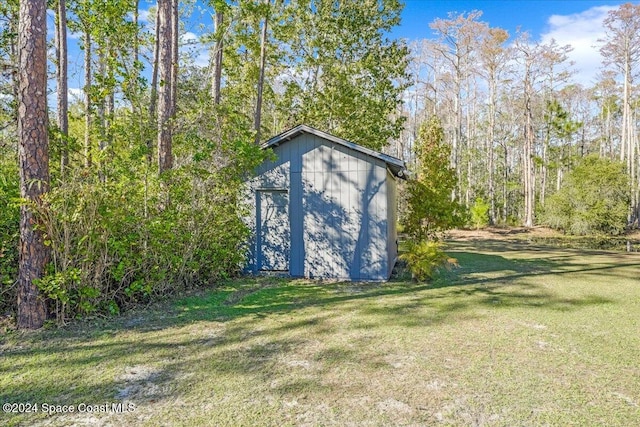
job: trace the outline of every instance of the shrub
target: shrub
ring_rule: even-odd
[[[471,221],[471,225],[477,229],[485,227],[489,225],[489,213],[490,205],[481,198],[476,198],[474,204],[470,210]]]
[[[433,239],[440,233],[464,224],[466,212],[463,206],[451,199],[451,195],[457,183],[455,170],[451,168],[450,163],[451,148],[444,140],[444,131],[438,119],[434,117],[428,122],[421,126],[416,143],[416,156],[418,160],[418,167],[414,172],[415,176],[406,183],[406,207],[401,222],[405,231],[414,238],[418,240]]]
[[[0,282],[0,314],[10,311],[15,303],[18,260],[19,214],[19,183],[17,167],[17,163],[13,157],[9,156],[0,158]]]
[[[400,259],[406,261],[409,269],[411,271],[413,278],[419,281],[425,281],[431,278],[436,271],[440,268],[445,268],[449,269],[457,265],[457,260],[451,258],[442,250],[440,242],[428,241],[422,241],[418,242],[412,241],[407,242],[407,248],[406,252],[400,255]]]
[[[594,156],[590,156],[583,159],[581,163],[568,174],[562,188],[547,200],[542,218],[546,225],[573,235],[600,234],[620,234],[626,227],[629,204],[629,179],[622,163]]]

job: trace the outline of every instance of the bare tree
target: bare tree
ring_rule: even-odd
[[[523,125],[524,143],[522,155],[522,169],[524,189],[524,220],[523,222],[526,227],[532,227],[534,223],[535,177],[534,173],[533,160],[535,140],[534,123],[534,83],[537,77],[535,68],[541,53],[540,46],[536,44],[531,44],[527,33],[522,33],[520,37],[517,39],[514,47],[518,52],[522,67],[523,111]]]
[[[508,63],[508,57],[510,50],[504,46],[509,37],[508,31],[498,28],[490,28],[482,42],[480,49],[480,58],[482,66],[481,74],[487,82],[489,92],[488,113],[488,127],[486,139],[487,155],[487,166],[489,174],[488,184],[489,210],[489,220],[491,224],[495,223],[496,215],[496,196],[495,175],[496,171],[495,160],[496,136],[496,124],[498,100],[498,83]]]
[[[633,103],[632,91],[634,86],[634,80],[638,72],[637,68],[640,61],[640,5],[635,5],[630,2],[622,5],[617,9],[610,12],[604,23],[606,31],[605,39],[601,40],[604,44],[600,51],[605,60],[605,64],[611,66],[621,74],[623,79],[623,100],[620,159],[627,162],[627,169],[631,179],[631,205],[629,223],[637,222],[640,212],[640,204],[638,164],[638,138],[635,123],[635,109]]]
[[[20,223],[19,266],[17,308],[17,324],[19,328],[35,329],[41,327],[46,319],[47,313],[45,303],[34,281],[43,277],[49,257],[49,250],[44,241],[43,231],[36,228],[36,219],[29,204],[38,205],[42,204],[42,195],[49,190],[49,159],[48,155],[47,110],[46,5],[46,0],[22,0],[19,6],[19,37],[18,42],[19,64],[18,118],[20,187],[21,197],[29,203],[21,206]]]
[[[453,88],[452,112],[453,116],[453,126],[451,138],[452,150],[452,166],[456,171],[459,184],[461,181],[461,168],[460,159],[463,130],[463,112],[462,105],[464,93],[465,79],[470,79],[473,55],[478,46],[478,42],[487,25],[477,20],[482,16],[482,11],[473,11],[467,14],[450,14],[448,19],[437,19],[429,25],[439,36],[439,45],[433,45],[448,62],[451,72]]]

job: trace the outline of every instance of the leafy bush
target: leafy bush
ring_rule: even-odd
[[[416,156],[420,163],[415,173],[415,177],[407,182],[406,191],[406,202],[407,206],[401,222],[405,231],[417,240],[434,239],[438,233],[465,224],[465,208],[458,203],[451,200],[451,195],[456,186],[456,173],[450,166],[451,147],[444,142],[444,132],[438,119],[434,117],[428,122],[421,126],[416,144]]]
[[[12,155],[5,157],[0,157],[0,269],[0,315],[9,311],[15,303],[18,260],[19,216],[19,184],[17,163]]]
[[[477,229],[485,227],[489,225],[489,213],[490,205],[481,198],[476,198],[474,205],[470,209],[471,225]]]
[[[629,204],[629,179],[625,171],[624,165],[619,162],[594,156],[590,156],[583,159],[581,163],[568,174],[561,189],[547,200],[542,219],[546,225],[573,235],[600,234],[620,234],[626,227]]]
[[[419,281],[424,281],[431,278],[438,268],[451,268],[457,265],[457,260],[451,258],[442,250],[440,242],[426,241],[417,242],[413,241],[408,241],[406,252],[400,255],[400,259],[406,261],[410,271],[415,279]]]

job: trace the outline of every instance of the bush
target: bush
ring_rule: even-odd
[[[569,173],[561,189],[547,200],[542,217],[543,223],[551,227],[573,235],[602,234],[611,234],[616,235],[622,233],[626,226],[630,199],[629,194],[629,178],[622,163],[594,156],[590,156],[583,159],[581,163]]]
[[[445,268],[449,269],[457,265],[457,260],[451,258],[442,250],[440,242],[428,241],[420,241],[422,242],[408,241],[406,252],[400,255],[400,259],[406,261],[409,269],[411,271],[413,278],[419,281],[425,281],[431,278],[436,271],[440,268]]]
[[[4,314],[12,309],[15,304],[18,262],[19,216],[19,181],[16,161],[11,155],[4,158],[0,156],[0,274],[0,314]]]
[[[477,229],[485,227],[489,225],[489,213],[490,205],[481,198],[476,198],[474,205],[470,208],[471,221],[471,225]]]
[[[416,156],[419,161],[417,169],[413,171],[415,176],[407,182],[405,199],[406,205],[401,221],[404,230],[416,240],[434,239],[440,233],[464,224],[466,212],[464,207],[457,202],[451,200],[451,195],[456,186],[456,172],[450,165],[451,148],[444,140],[444,131],[438,119],[434,117],[428,122],[421,126],[416,143]]]
[[[190,287],[206,285],[238,273],[244,258],[243,245],[249,231],[240,218],[241,211],[236,200],[239,183],[220,178],[217,174],[200,172],[198,177],[189,167],[171,171],[165,184],[154,174],[149,175],[147,187],[133,184],[125,176],[116,181],[94,182],[75,179],[51,190],[47,197],[48,207],[38,212],[44,227],[47,241],[53,252],[48,275],[38,281],[38,287],[49,299],[59,322],[78,315],[85,316],[99,313],[116,314],[122,309]],[[166,204],[159,200],[170,200]]]

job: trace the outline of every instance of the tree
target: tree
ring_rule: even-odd
[[[172,148],[172,128],[171,121],[175,103],[173,97],[174,93],[173,89],[174,45],[174,36],[173,14],[173,3],[178,0],[160,0],[158,3],[158,36],[159,40],[158,63],[159,82],[157,123],[158,127],[157,147],[158,155],[158,171],[161,173],[172,168],[173,161]]]
[[[17,0],[11,0],[0,3],[0,95],[0,133],[8,129],[15,129],[16,119],[16,107],[15,102],[17,98],[18,89],[17,80],[17,45],[19,5]],[[6,140],[0,144],[0,148],[3,144],[9,144]]]
[[[407,212],[402,222],[405,230],[416,240],[433,239],[441,232],[463,224],[464,222],[462,206],[451,198],[452,191],[456,188],[456,173],[450,164],[451,147],[444,142],[444,131],[438,118],[433,117],[422,125],[415,145],[417,165],[414,178],[407,183]]]
[[[220,103],[223,59],[224,47],[224,16],[227,6],[226,1],[218,0],[213,2],[215,11],[214,28],[214,46],[212,54],[213,60],[213,67],[211,89],[211,97],[215,105],[219,105]]]
[[[260,48],[260,58],[256,103],[254,118],[254,129],[256,133],[256,144],[260,143],[262,110],[264,85],[267,49],[267,41],[270,5],[270,0],[265,0],[264,4],[266,7],[264,20],[261,31]]]
[[[534,83],[536,80],[536,65],[539,60],[542,53],[539,45],[533,46],[529,44],[529,38],[528,34],[524,33],[517,41],[515,49],[520,53],[523,67],[523,74],[522,78],[523,88],[523,110],[524,147],[522,156],[523,160],[524,206],[524,225],[531,228],[534,224],[534,203],[535,191],[534,193],[535,179],[533,161],[534,147],[535,141],[533,101],[534,95]]]
[[[61,159],[60,164],[61,174],[63,175],[68,163],[68,91],[68,67],[67,34],[67,17],[65,0],[58,0],[56,12],[56,51],[57,67],[56,71],[57,83],[57,124],[60,132],[61,148]]]
[[[617,161],[591,155],[587,157],[568,174],[562,187],[559,191],[549,198],[545,208],[543,217],[546,224],[570,234],[584,235],[594,233],[619,234],[625,229],[629,196],[629,178],[625,172],[624,165]]]
[[[45,302],[39,293],[36,283],[44,275],[49,256],[49,250],[45,243],[42,230],[37,228],[37,222],[30,205],[38,205],[42,203],[42,197],[49,189],[49,167],[47,121],[47,107],[46,8],[46,0],[24,0],[20,2],[19,19],[19,37],[18,42],[19,64],[18,121],[19,149],[20,192],[25,204],[21,207],[17,317],[17,324],[19,328],[35,329],[41,327],[46,319],[47,314]]]
[[[461,152],[463,137],[463,97],[471,97],[470,86],[475,53],[488,29],[488,25],[477,20],[482,16],[482,12],[476,10],[466,14],[449,13],[449,19],[437,19],[429,26],[437,33],[439,41],[438,49],[443,58],[447,61],[449,67],[452,85],[451,92],[452,99],[451,106],[452,123],[451,138],[452,152],[451,163],[457,174],[458,182],[462,181]],[[454,196],[459,198],[460,188],[454,188]],[[470,188],[466,188],[466,197],[468,201]],[[467,120],[467,135],[471,130]],[[469,144],[471,139],[467,137],[465,142]],[[466,179],[470,179],[469,173]]]
[[[636,127],[632,93],[635,78],[638,72],[637,67],[640,62],[640,6],[627,3],[622,5],[617,9],[610,12],[604,23],[606,34],[605,39],[601,40],[604,44],[600,51],[605,60],[605,64],[613,67],[623,78],[621,142],[620,159],[627,162],[627,170],[631,178],[630,185],[632,186],[630,223],[636,221],[640,216],[640,186],[637,181],[640,177],[638,173],[638,139]]]
[[[306,123],[362,145],[379,150],[392,139],[399,136],[405,119],[396,114],[404,87],[401,82],[406,79],[408,51],[403,42],[389,39],[386,34],[400,21],[401,3],[397,0],[351,0],[338,2],[326,0],[295,0],[289,6],[290,22],[277,33],[288,54],[288,74],[282,83],[286,89],[278,104],[278,109],[287,124]]]
[[[495,161],[496,126],[498,99],[498,85],[501,75],[504,71],[508,62],[507,60],[510,50],[504,46],[509,37],[508,31],[498,28],[490,28],[482,41],[479,54],[482,66],[481,74],[487,82],[489,90],[488,117],[488,125],[486,147],[487,145],[487,165],[489,173],[488,186],[489,208],[489,223],[494,225],[496,216]]]

